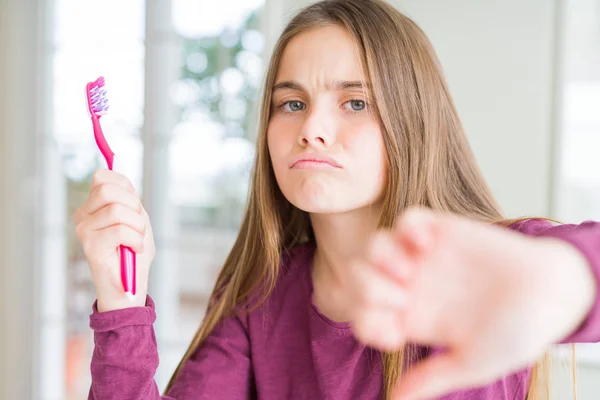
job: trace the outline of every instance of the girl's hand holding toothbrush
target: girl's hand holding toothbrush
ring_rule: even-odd
[[[114,172],[118,164],[116,156],[105,138],[100,121],[109,109],[105,80],[103,76],[85,85],[85,93],[87,109],[91,120],[95,142],[108,167],[107,171],[99,171],[94,176],[89,199],[77,212],[76,219],[78,237],[82,243],[91,268],[98,295],[98,308],[99,312],[144,305],[148,283],[148,270],[155,253],[154,242],[149,226],[149,220],[130,181],[124,176]],[[145,253],[140,256],[140,279],[141,291],[137,293],[137,254],[140,250]],[[117,284],[119,274],[121,290],[113,290]],[[118,274],[113,266],[115,259],[118,264]]]
[[[93,280],[96,288],[98,301],[97,305],[100,312],[145,305],[150,267],[155,255],[155,245],[149,218],[131,182],[124,176],[116,172],[102,169],[95,172],[87,201],[76,211],[75,218],[77,235],[82,245],[91,270]],[[120,245],[128,246],[137,253],[137,292],[133,301],[127,298],[123,290],[121,278],[119,249]]]

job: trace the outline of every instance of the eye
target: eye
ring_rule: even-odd
[[[344,108],[349,111],[355,112],[359,112],[365,110],[367,106],[366,102],[362,100],[351,100],[345,103],[344,104]]]
[[[287,112],[294,112],[303,111],[306,107],[306,105],[300,101],[288,101],[281,105],[281,107],[282,111]]]

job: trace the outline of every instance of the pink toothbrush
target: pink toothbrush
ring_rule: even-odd
[[[94,135],[97,146],[105,159],[109,170],[112,170],[117,162],[117,158],[109,146],[103,134],[100,123],[101,116],[106,114],[109,108],[108,101],[106,94],[105,83],[104,77],[100,77],[96,80],[86,84],[86,96],[88,109],[92,122]],[[136,254],[131,248],[119,245],[121,279],[125,293],[130,300],[133,300],[136,293]]]

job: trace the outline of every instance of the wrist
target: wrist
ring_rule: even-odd
[[[555,308],[554,316],[556,324],[556,341],[563,339],[577,330],[585,320],[591,311],[597,294],[594,276],[590,264],[584,255],[574,246],[563,240],[551,238],[543,238],[545,246],[543,249],[546,262],[542,263],[542,268],[548,269],[544,272],[550,282],[547,293],[550,300],[550,306]]]
[[[146,304],[146,291],[138,290],[135,296],[131,298],[126,295],[123,291],[116,293],[97,292],[97,308],[99,313],[135,307],[144,307]]]

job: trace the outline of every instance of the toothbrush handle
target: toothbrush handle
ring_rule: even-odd
[[[121,279],[123,286],[125,292],[135,296],[136,292],[136,253],[130,248],[122,245],[119,247],[120,259],[120,265]]]
[[[100,119],[94,115],[91,118],[93,127],[94,137],[97,145],[107,164],[109,170],[113,170],[114,155],[104,136],[100,123]]]
[[[121,280],[125,294],[131,299],[136,293],[136,253],[129,247],[121,245],[119,247]],[[112,162],[108,169],[120,172],[120,165],[118,157],[112,153]]]
[[[119,247],[121,280],[125,293],[129,296],[133,297],[136,293],[136,254],[131,248],[121,245]],[[105,159],[109,170],[118,170],[119,168],[117,157],[113,153],[104,136],[98,116],[92,115],[91,119],[92,121],[94,135],[97,146]]]
[[[125,292],[130,298],[136,295],[136,253],[129,247],[121,245],[119,247],[121,280]],[[109,169],[120,172],[120,166],[118,157],[112,153],[112,165],[109,166]]]

